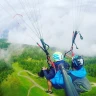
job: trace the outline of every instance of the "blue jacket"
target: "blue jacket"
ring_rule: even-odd
[[[78,78],[82,78],[86,77],[86,75],[87,73],[85,68],[83,66],[81,69],[77,70],[69,70],[68,74],[68,76],[69,74],[72,79],[72,81],[76,80]]]
[[[57,72],[55,74],[55,72],[54,68],[51,68],[49,72],[49,73],[45,70],[43,71],[46,78],[46,79],[51,81],[53,85],[59,85],[63,87],[64,89],[64,85],[63,76],[61,72],[62,71],[58,69],[58,65],[62,63],[63,64],[64,64],[65,69],[68,68],[69,64],[66,62],[62,60],[62,61],[55,62],[55,64]],[[84,67],[83,67],[79,70],[69,70],[68,72],[69,78],[72,82],[73,81],[78,78],[82,78],[86,76],[86,71]]]
[[[47,80],[49,80],[53,78],[54,78],[55,74],[55,71],[53,67],[51,67],[49,72],[46,71],[48,70],[43,70],[44,74],[44,76],[45,76]]]
[[[49,73],[45,70],[43,71],[44,73],[44,75],[48,81],[49,80],[52,79],[55,75],[56,74],[57,74],[57,72],[55,73],[55,71],[53,67],[51,67]],[[59,70],[58,65],[62,63],[63,65],[64,63],[64,67],[67,69],[69,66],[69,64],[63,60],[55,62],[54,62],[56,69],[56,71],[58,71]]]

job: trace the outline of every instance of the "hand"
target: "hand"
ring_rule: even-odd
[[[68,55],[67,53],[66,55],[68,58],[72,58],[72,56]]]
[[[42,67],[42,70],[47,70],[47,67]]]

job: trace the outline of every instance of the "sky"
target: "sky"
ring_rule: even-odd
[[[0,38],[4,38],[4,36],[7,36],[8,42],[15,43],[23,44],[36,45],[36,41],[40,43],[39,37],[41,36],[48,45],[52,47],[56,47],[65,50],[69,50],[71,46],[73,29],[78,31],[82,34],[83,38],[83,40],[81,40],[79,34],[77,36],[75,41],[79,49],[77,50],[74,45],[74,52],[79,54],[81,55],[92,56],[96,56],[96,11],[96,0],[0,0],[1,1],[0,6]]]

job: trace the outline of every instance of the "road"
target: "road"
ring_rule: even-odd
[[[45,89],[36,82],[31,78],[28,76],[21,75],[22,72],[25,72],[33,76],[38,77],[38,76],[31,73],[31,72],[27,70],[23,70],[19,72],[18,71],[18,76],[25,78],[26,78],[31,81],[34,85],[33,85],[29,88],[27,96],[30,96],[30,91],[31,93],[32,88],[37,87],[44,91],[47,89]],[[53,94],[49,94],[49,96],[56,96]]]

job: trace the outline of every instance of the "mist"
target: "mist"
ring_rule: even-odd
[[[96,31],[96,10],[96,1],[94,0],[50,0],[28,0],[31,6],[28,6],[28,3],[22,2],[25,6],[23,9],[19,2],[20,1],[16,0],[14,2],[11,0],[7,0],[12,7],[9,6],[5,1],[1,1],[2,6],[0,8],[1,13],[0,14],[1,16],[0,21],[2,22],[0,25],[0,37],[3,37],[1,36],[5,31],[8,35],[7,38],[9,43],[25,44],[32,45],[36,45],[36,41],[40,43],[38,36],[40,37],[40,35],[43,37],[45,42],[51,47],[56,47],[61,49],[65,51],[70,49],[72,40],[72,36],[73,30],[81,31],[80,32],[84,39],[82,40],[81,41],[79,35],[77,35],[76,39],[76,43],[79,49],[77,50],[74,45],[74,53],[75,53],[86,56],[96,56]],[[29,20],[24,9],[26,10],[28,15],[30,19]],[[23,16],[15,16],[17,14],[21,14]],[[37,34],[37,30],[39,29],[40,33],[38,32]],[[14,10],[12,8],[13,6]],[[13,11],[15,10],[16,12]],[[26,20],[26,24],[25,22]],[[35,29],[34,27],[35,25]]]

